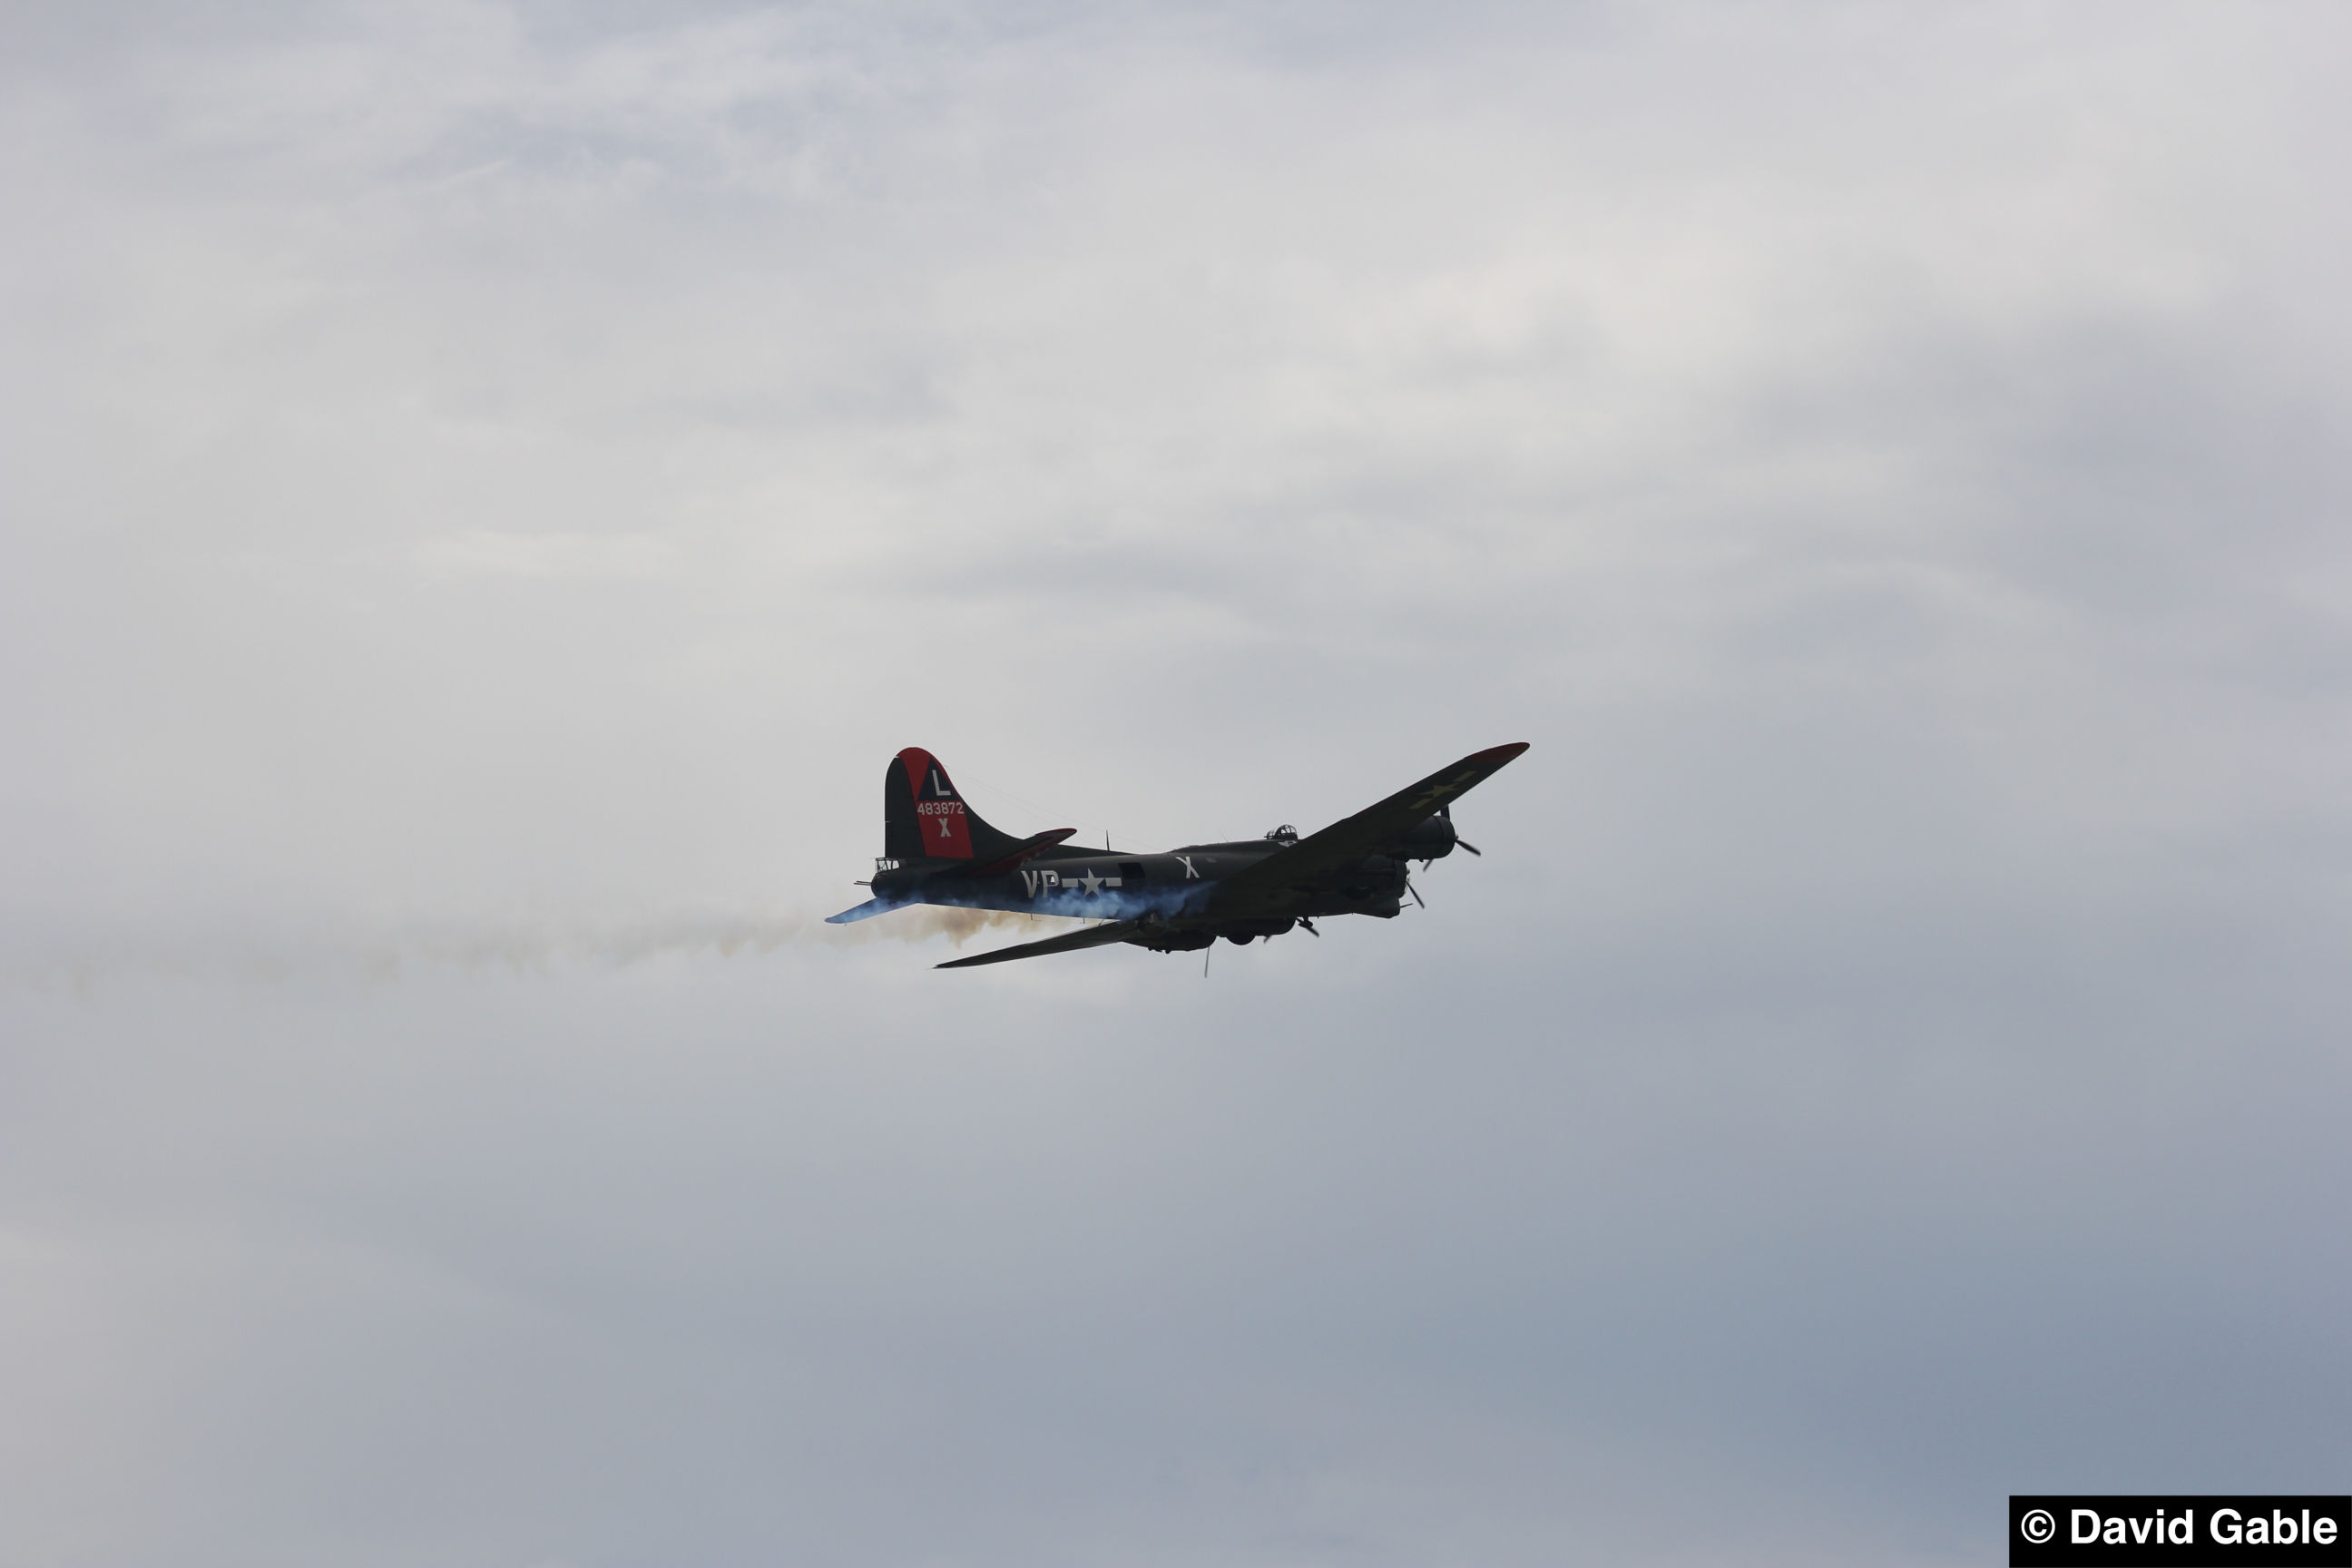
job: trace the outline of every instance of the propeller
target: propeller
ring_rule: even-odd
[[[1404,884],[1405,889],[1412,898],[1417,906],[1426,910],[1426,905],[1408,877]]]
[[[1461,838],[1457,831],[1454,841],[1455,847],[1464,849],[1475,856],[1483,858],[1483,852],[1475,846]],[[1450,803],[1441,808],[1449,827],[1453,827]]]
[[[1297,925],[1310,935],[1319,938],[1319,932],[1309,917],[1301,916],[1297,918]]]

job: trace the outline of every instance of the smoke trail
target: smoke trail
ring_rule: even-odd
[[[0,980],[40,991],[67,989],[87,996],[110,979],[221,977],[247,984],[278,984],[305,975],[343,973],[381,983],[397,983],[408,974],[438,971],[544,975],[569,969],[617,970],[666,959],[769,953],[793,945],[856,946],[885,940],[916,944],[943,936],[957,949],[983,931],[1044,935],[1081,923],[1066,918],[962,908],[912,906],[861,922],[838,927],[800,911],[686,911],[622,920],[420,923],[373,931],[346,922],[307,922],[299,931],[186,934],[151,932],[19,938],[0,948]]]

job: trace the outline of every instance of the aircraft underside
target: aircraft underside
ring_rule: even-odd
[[[918,901],[940,907],[959,907],[1100,921],[1138,921],[1138,931],[1123,940],[1160,952],[1200,951],[1222,937],[1236,945],[1285,934],[1307,921],[1351,913],[1390,920],[1402,912],[1402,898],[1395,891],[1356,899],[1329,898],[1305,904],[1290,914],[1234,918],[1188,906],[1187,900],[1121,896],[1114,894],[1021,900],[986,897],[926,896]]]

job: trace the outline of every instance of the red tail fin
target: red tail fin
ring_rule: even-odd
[[[886,858],[901,862],[925,858],[971,859],[976,857],[995,858],[1018,847],[1020,842],[991,826],[968,808],[940,763],[923,748],[907,748],[894,758],[886,774]]]

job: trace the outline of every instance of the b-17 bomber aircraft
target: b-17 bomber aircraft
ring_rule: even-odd
[[[1528,750],[1520,742],[1475,752],[1360,812],[1304,837],[1286,826],[1256,839],[1191,845],[1156,855],[1068,846],[1075,830],[1062,827],[1019,839],[994,828],[969,808],[936,758],[918,747],[900,752],[885,773],[885,855],[877,860],[870,900],[828,919],[845,924],[917,903],[1083,918],[1103,923],[938,965],[956,969],[1126,942],[1160,952],[1205,951],[1221,936],[1236,945],[1300,929],[1318,935],[1314,920],[1344,913],[1394,918],[1412,889],[1408,862],[1443,858],[1457,847],[1481,853],[1454,833],[1450,803]]]

